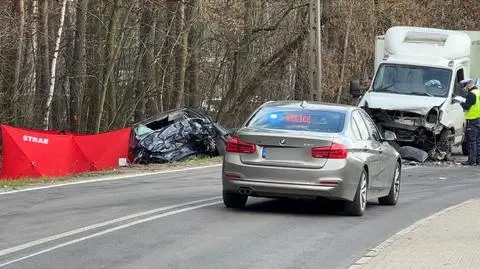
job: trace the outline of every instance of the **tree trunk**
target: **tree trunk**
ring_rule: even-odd
[[[113,71],[115,62],[115,46],[118,26],[120,13],[119,6],[119,0],[115,0],[112,7],[112,11],[109,23],[107,38],[106,50],[107,60],[106,68],[104,70],[103,81],[99,96],[98,108],[98,112],[96,116],[94,130],[95,133],[99,133],[102,119],[107,89],[111,75]]]
[[[110,109],[112,118],[115,117],[116,110],[116,91],[113,85],[113,73],[125,36],[124,30],[129,18],[131,12],[135,5],[135,1],[131,2],[130,6],[125,12],[121,26],[119,25],[119,21],[121,13],[120,12],[119,0],[115,0],[112,9],[112,15],[109,24],[106,49],[107,61],[106,67],[104,70],[103,83],[100,91],[98,107],[98,112],[95,119],[94,133],[99,133],[101,128],[102,119],[107,91],[110,86],[110,99],[115,99],[115,100],[110,100]],[[119,40],[116,39],[119,28],[122,29]]]
[[[172,107],[172,96],[174,96],[174,76],[171,75],[175,71],[173,62],[174,62],[175,51],[177,40],[176,35],[177,35],[175,27],[177,19],[177,6],[178,2],[174,0],[175,1],[166,1],[165,15],[166,21],[166,25],[164,33],[165,40],[163,45],[160,50],[161,52],[161,63],[158,69],[160,70],[159,79],[159,89],[160,111],[171,109]]]
[[[33,123],[33,127],[39,128],[42,126],[45,110],[44,110],[48,92],[50,74],[49,73],[50,67],[49,58],[50,60],[49,51],[49,39],[48,16],[49,7],[48,6],[48,0],[40,0],[39,5],[39,19],[40,25],[37,38],[39,39],[38,46],[37,54],[36,58],[38,59],[37,76],[37,80],[38,84],[37,86],[35,106],[36,108],[33,115],[36,115],[35,119]]]
[[[18,100],[22,92],[20,85],[20,81],[21,69],[24,59],[24,53],[25,33],[24,35],[25,29],[25,7],[24,0],[18,0],[18,7],[20,24],[19,27],[19,35],[17,49],[17,56],[15,69],[14,90],[13,100],[13,104],[19,104]],[[13,110],[14,108],[14,123],[18,123],[19,119],[18,110],[20,105],[14,105]]]
[[[243,5],[244,5],[243,24],[243,35],[237,45],[237,49],[233,52],[233,56],[230,74],[230,80],[228,90],[225,95],[223,95],[217,112],[216,119],[220,119],[221,115],[219,114],[223,113],[224,108],[228,106],[228,102],[231,102],[238,94],[238,90],[241,85],[240,80],[241,82],[240,74],[242,74],[242,71],[250,69],[252,67],[247,67],[246,62],[251,51],[252,47],[252,34],[253,28],[255,24],[255,10],[254,12],[255,0],[244,0]]]
[[[85,89],[86,93],[82,101],[82,109],[81,118],[87,119],[80,122],[80,130],[84,130],[88,132],[94,132],[96,128],[97,117],[100,112],[99,104],[100,102],[100,97],[103,87],[102,80],[106,61],[105,49],[103,49],[106,45],[106,40],[108,29],[105,28],[107,18],[111,19],[111,14],[105,11],[107,0],[97,0],[93,1],[89,1],[88,9],[94,11],[91,20],[92,22],[87,24],[87,36],[92,36],[91,40],[86,47],[86,58],[87,70],[85,82]]]
[[[195,19],[199,14],[199,7],[198,0],[190,0],[187,7],[187,19],[190,23],[190,29],[188,37],[189,61],[188,61],[186,85],[187,95],[186,105],[193,108],[199,108],[201,99],[199,84],[199,79],[200,69],[199,60],[200,56],[199,41],[201,35],[199,26],[199,22]]]
[[[30,40],[30,44],[26,47],[31,49],[27,49],[27,64],[30,69],[28,73],[28,83],[27,96],[26,115],[23,121],[23,125],[29,125],[34,119],[35,98],[37,90],[37,67],[38,61],[36,60],[38,55],[38,11],[38,0],[32,0],[32,15]]]
[[[178,16],[176,21],[178,34],[180,42],[178,47],[176,60],[177,64],[175,72],[176,76],[174,89],[176,98],[175,99],[175,108],[181,108],[184,99],[185,87],[185,80],[187,57],[188,37],[188,33],[187,29],[185,25],[185,4],[183,0],[180,0],[178,4]]]
[[[343,81],[344,79],[344,75],[347,61],[348,49],[348,40],[349,42],[350,29],[352,21],[353,9],[354,4],[353,3],[349,3],[350,7],[349,8],[349,13],[348,13],[346,29],[344,41],[343,52],[343,57],[340,75],[339,82],[339,87],[337,92],[336,103],[340,103],[342,92],[344,85]]]
[[[62,5],[60,21],[57,35],[56,40],[54,53],[52,61],[50,83],[48,96],[46,104],[46,110],[44,119],[43,123],[44,125],[44,129],[47,130],[49,126],[50,113],[51,109],[51,105],[53,98],[55,86],[56,76],[56,69],[57,61],[63,29],[66,13],[66,8],[67,0],[63,0]]]
[[[306,42],[301,42],[296,49],[297,56],[296,59],[296,67],[295,78],[294,91],[293,95],[295,100],[305,100],[309,96],[310,90],[310,85],[308,79],[308,58],[307,47]],[[308,11],[305,7],[304,9],[298,9],[296,17],[296,26],[298,30],[304,32],[308,31],[308,21],[307,19],[308,15]]]
[[[88,4],[89,0],[79,0],[77,8],[75,41],[72,62],[73,62],[72,69],[70,100],[70,128],[75,131],[79,131],[82,118],[81,119],[82,101],[84,96],[86,79],[86,53],[85,49],[86,43],[86,25]]]
[[[147,48],[147,74],[148,74],[146,94],[147,98],[146,109],[147,116],[148,115],[158,114],[160,112],[159,103],[156,86],[157,82],[155,75],[155,43],[156,35],[157,21],[152,12],[152,18],[149,37],[149,40]]]
[[[152,71],[153,55],[153,36],[154,32],[153,21],[153,0],[142,0],[142,16],[140,21],[139,40],[139,64],[137,70],[137,85],[135,95],[137,106],[136,104],[134,115],[135,121],[143,120],[145,116],[146,106],[146,93],[152,89],[153,81]]]

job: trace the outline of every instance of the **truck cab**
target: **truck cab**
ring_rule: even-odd
[[[392,131],[397,135],[397,143],[401,146],[412,146],[423,150],[429,153],[430,157],[440,160],[449,159],[451,155],[452,147],[463,143],[465,125],[464,112],[458,100],[467,93],[461,87],[460,80],[478,75],[480,56],[479,44],[480,36],[479,32],[466,32],[427,28],[411,27],[399,27],[391,27],[384,36],[377,36],[375,44],[375,72],[371,85],[364,89],[357,83],[352,82],[350,90],[353,97],[361,97],[358,106],[362,107],[372,118],[377,124],[380,129]]]

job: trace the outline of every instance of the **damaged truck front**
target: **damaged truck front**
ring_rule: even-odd
[[[479,44],[480,32],[465,32],[426,28],[408,27],[391,27],[384,36],[377,37],[375,45],[375,75],[371,84],[363,89],[358,81],[352,81],[350,91],[353,97],[362,97],[358,103],[373,119],[380,129],[393,131],[396,135],[398,145],[413,147],[427,152],[429,157],[438,160],[447,160],[451,158],[452,147],[465,143],[464,135],[465,122],[463,109],[457,100],[464,94],[460,81],[471,76],[478,77],[479,73],[480,48]]]

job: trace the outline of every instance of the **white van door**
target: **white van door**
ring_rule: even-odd
[[[462,68],[460,68],[456,71],[456,75],[454,80],[453,89],[450,95],[447,99],[443,107],[442,116],[440,123],[445,126],[453,127],[455,131],[454,145],[458,145],[462,143],[464,135],[465,121],[464,112],[462,106],[458,102],[454,100],[454,97],[459,94],[460,89],[456,88],[459,82],[464,79],[464,72]]]

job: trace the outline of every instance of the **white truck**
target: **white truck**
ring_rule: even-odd
[[[397,137],[397,143],[401,146],[412,146],[428,152],[431,158],[442,160],[451,158],[452,146],[461,145],[465,155],[465,125],[464,112],[458,101],[459,97],[466,96],[459,82],[466,78],[480,78],[480,32],[474,31],[456,31],[428,28],[398,26],[388,29],[385,35],[377,36],[375,44],[375,74],[372,79],[372,83],[367,87],[362,87],[358,81],[351,81],[350,92],[353,97],[361,98],[358,105],[366,110],[378,125],[380,129],[393,131]]]

